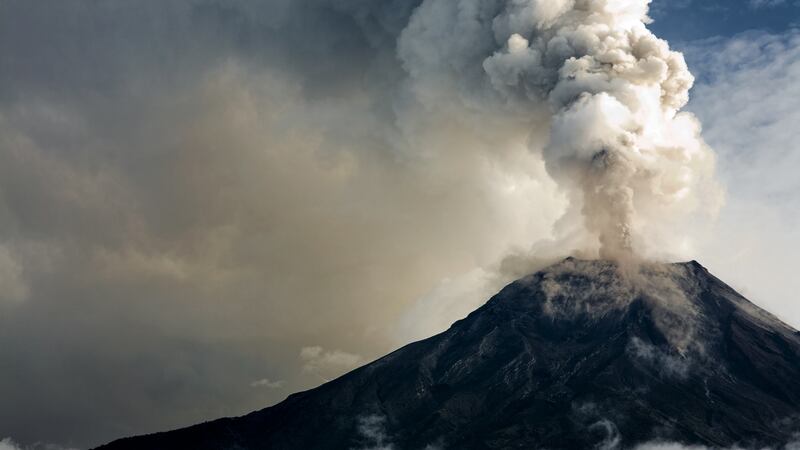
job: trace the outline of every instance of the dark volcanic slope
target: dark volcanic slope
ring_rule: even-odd
[[[223,419],[175,431],[119,440],[101,449],[393,449],[624,448],[656,439],[714,447],[771,445],[776,447],[789,442],[800,427],[800,334],[747,301],[696,263],[646,266],[626,271],[611,263],[568,260],[511,284],[480,308],[438,336],[412,344],[318,388],[293,395],[280,404],[242,417]]]

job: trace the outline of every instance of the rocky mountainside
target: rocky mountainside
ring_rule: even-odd
[[[625,267],[609,262],[569,259],[512,283],[477,310],[442,334],[407,346],[317,388],[292,395],[279,404],[239,418],[226,418],[174,431],[118,440],[100,448],[109,450],[140,449],[485,449],[632,448],[643,443],[658,441],[715,447],[780,448],[793,440],[800,429],[800,334],[745,299],[696,262]]]

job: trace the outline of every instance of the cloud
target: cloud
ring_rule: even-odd
[[[376,414],[372,414],[358,417],[356,430],[358,434],[358,441],[360,441],[360,446],[356,450],[396,450],[397,446],[391,442],[391,438],[386,428],[387,416]],[[429,444],[424,447],[424,450],[442,450],[445,448],[440,445]]]
[[[346,352],[340,350],[326,351],[322,346],[311,346],[302,348],[299,355],[300,359],[303,363],[303,371],[315,374],[326,379],[332,378],[352,369],[357,367],[365,362],[362,356]]]
[[[250,383],[250,386],[256,388],[265,387],[271,389],[279,389],[283,388],[287,383],[283,380],[279,380],[273,381],[267,378],[256,380]]]
[[[2,290],[0,290],[0,307],[4,302],[13,303],[23,301],[28,298],[30,289],[24,277],[22,265],[15,259],[7,247],[0,245],[0,286],[2,286]]]
[[[765,8],[769,8],[779,6],[785,4],[787,0],[748,0],[748,3],[751,8],[756,9]]]
[[[22,450],[22,448],[18,446],[9,438],[3,438],[5,439],[0,439],[0,450]]]
[[[637,445],[633,450],[706,450],[708,447],[698,446],[686,446],[678,443],[662,442],[651,442]]]
[[[800,95],[800,36],[796,30],[780,34],[750,32],[726,40],[714,39],[696,43],[687,49],[687,56],[700,81],[694,91],[690,108],[703,120],[705,137],[720,154],[719,174],[728,189],[728,203],[714,228],[695,227],[693,231],[702,260],[717,275],[731,282],[747,296],[794,326],[800,326],[800,310],[793,298],[799,286],[791,272],[796,254],[786,250],[800,246],[797,192],[800,188],[794,169],[800,161],[800,151],[794,126],[800,119],[795,99]]]
[[[662,12],[669,9],[683,9],[688,8],[691,6],[696,6],[694,0],[677,0],[673,1],[658,1],[654,2],[651,8],[654,12]]]
[[[484,269],[475,269],[464,274],[443,280],[427,293],[421,296],[416,303],[406,310],[393,327],[395,336],[398,344],[406,343],[429,337],[446,329],[455,321],[465,317],[484,303],[494,294],[500,290],[510,277],[499,277]]]
[[[794,133],[781,125],[797,119],[793,100],[800,69],[800,35],[794,30],[781,35],[758,32],[751,32],[726,40],[715,39],[699,43],[688,51],[702,80],[695,90],[695,98],[691,106],[704,120],[704,135],[715,144],[724,161],[720,168],[731,193],[758,197],[768,194],[779,197],[797,187],[798,183],[788,176],[788,169],[781,168],[798,157]],[[775,175],[765,179],[763,172]],[[728,93],[723,97],[717,97],[722,92]]]
[[[590,431],[595,430],[601,431],[605,436],[604,440],[597,446],[597,450],[613,450],[618,448],[621,441],[621,437],[615,424],[609,420],[604,419],[592,424],[589,428]]]
[[[360,450],[394,450],[396,447],[390,442],[385,427],[386,417],[377,415],[362,416],[358,420],[357,430],[360,435],[366,442]]]
[[[632,450],[711,450],[711,447],[696,445],[686,445],[679,443],[664,441],[655,441],[636,445]],[[796,450],[800,444],[796,442],[792,442],[773,450]],[[745,450],[746,447],[735,446],[727,450]],[[760,450],[771,450],[768,448],[763,448]]]
[[[59,445],[53,444],[48,444],[37,442],[31,445],[25,446],[20,445],[10,438],[4,438],[0,440],[0,450],[76,450],[78,449],[65,447]]]

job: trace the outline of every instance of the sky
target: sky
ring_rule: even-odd
[[[482,31],[471,20],[453,21],[441,2],[426,0],[426,15],[404,34],[421,0],[290,0],[244,1],[0,0],[0,448],[83,448],[128,435],[158,431],[264,408],[299,390],[311,388],[416,339],[432,335],[473,310],[507,282],[569,252],[561,244],[573,234],[569,186],[556,179],[547,158],[548,114],[532,100],[522,104],[478,90],[485,68],[462,55],[492,54],[485,40],[466,40]],[[794,252],[800,250],[800,147],[800,5],[793,0],[654,1],[649,28],[683,54],[696,80],[686,108],[702,122],[702,137],[716,156],[715,179],[722,193],[714,202],[699,202],[686,218],[653,222],[654,237],[670,236],[655,252],[671,259],[696,259],[743,294],[797,328],[800,324]],[[461,13],[482,17],[492,11],[466,8]]]

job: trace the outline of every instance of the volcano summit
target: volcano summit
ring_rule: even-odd
[[[439,335],[409,345],[315,389],[292,395],[277,405],[237,418],[226,418],[174,431],[119,440],[100,448],[110,450],[139,449],[389,449],[628,448],[666,442],[721,448],[782,448],[794,440],[800,428],[800,334],[738,294],[696,262],[673,264],[645,264],[629,267],[609,262],[568,259],[510,284],[481,307]]]

